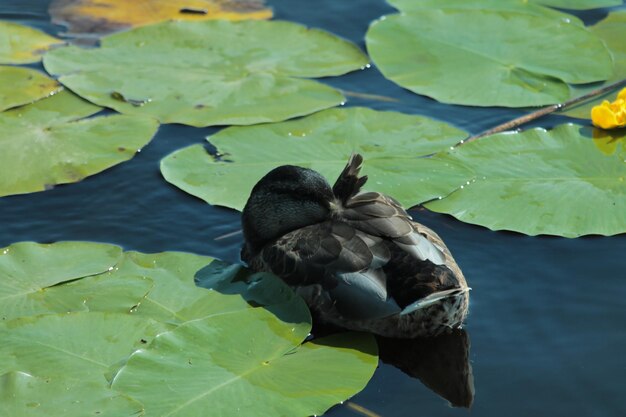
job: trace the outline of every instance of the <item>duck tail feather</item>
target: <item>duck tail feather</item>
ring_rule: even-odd
[[[348,199],[358,193],[367,180],[367,176],[359,177],[360,170],[363,162],[363,157],[357,153],[353,153],[350,157],[345,167],[339,176],[333,187],[333,192],[336,198],[345,203]]]
[[[457,288],[435,292],[410,304],[403,309],[400,313],[400,315],[406,315],[412,313],[417,310],[422,309],[437,303],[446,298],[458,297],[471,290],[468,286],[463,288]]]

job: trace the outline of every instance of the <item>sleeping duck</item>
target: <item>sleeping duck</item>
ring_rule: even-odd
[[[465,278],[440,237],[430,229],[414,221],[395,199],[376,192],[360,192],[368,177],[358,175],[364,158],[358,154],[353,154],[332,188],[322,175],[311,169],[288,165],[278,167],[268,173],[255,185],[243,211],[242,222],[245,243],[242,249],[242,259],[252,270],[271,272],[280,277],[304,298],[314,315],[323,321],[349,329],[372,332],[387,337],[410,338],[436,335],[460,326],[467,315],[469,295]]]

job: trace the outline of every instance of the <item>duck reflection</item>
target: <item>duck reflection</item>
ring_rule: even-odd
[[[450,332],[436,337],[411,339],[397,339],[378,337],[379,355],[382,362],[389,364],[399,369],[409,376],[419,379],[424,385],[448,401],[452,406],[469,408],[472,404],[474,397],[474,388],[472,368],[469,360],[470,342],[468,333],[462,329],[455,329]]]

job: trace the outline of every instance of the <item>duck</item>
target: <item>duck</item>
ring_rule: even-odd
[[[279,277],[304,299],[316,320],[350,330],[370,332],[384,337],[399,338],[412,338],[436,336],[461,327],[468,313],[469,291],[464,275],[441,238],[429,228],[415,221],[396,199],[381,193],[361,190],[367,181],[367,176],[360,176],[363,156],[353,152],[333,186],[318,171],[294,165],[284,165],[273,169],[260,179],[253,188],[243,210],[241,219],[244,241],[241,251],[241,259],[253,271],[271,273]]]

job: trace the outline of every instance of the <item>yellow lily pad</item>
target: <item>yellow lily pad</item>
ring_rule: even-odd
[[[62,41],[39,30],[15,23],[5,22],[0,22],[0,63],[5,64],[20,64],[36,62],[41,59],[41,55],[47,51],[52,45],[62,43]]]
[[[173,19],[180,20],[205,20],[220,19],[233,20],[256,19],[271,19],[273,10],[264,6],[263,0],[152,0],[148,1],[106,0],[54,0],[48,10],[54,23],[68,27],[69,35],[76,37],[90,34],[98,36],[129,28]]]
[[[62,88],[57,82],[38,71],[32,69],[9,66],[0,66],[0,78],[2,81],[0,84],[0,111],[30,103],[51,95],[57,92]]]

